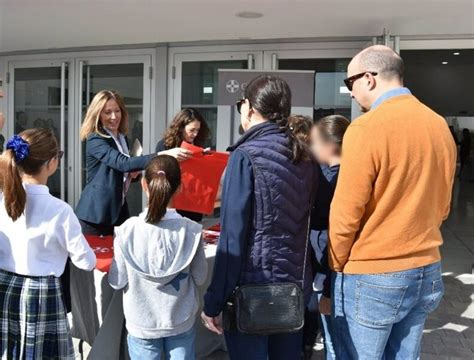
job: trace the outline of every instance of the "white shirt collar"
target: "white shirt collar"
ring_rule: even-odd
[[[174,209],[168,208],[165,214],[162,219],[163,220],[176,219],[180,219],[183,217],[176,211],[178,210]],[[145,219],[148,212],[148,208],[145,208],[141,214],[139,216],[140,218]]]
[[[50,194],[49,193],[49,189],[46,185],[36,184],[28,184],[24,183],[23,185],[27,194],[40,195]]]
[[[123,154],[129,156],[129,150],[127,144],[125,140],[125,136],[121,133],[118,133],[118,135],[116,138],[115,136],[108,128],[104,127],[105,131],[110,135],[115,142],[117,146],[119,151]]]

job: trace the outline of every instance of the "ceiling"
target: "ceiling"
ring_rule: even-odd
[[[0,0],[0,52],[5,52],[40,49],[82,47],[93,46],[212,40],[339,37],[358,37],[380,35],[385,27],[393,34],[405,36],[418,35],[426,36],[449,35],[474,35],[474,0],[357,0],[256,0],[252,1],[218,0],[211,1],[207,0]],[[234,15],[243,11],[256,11],[265,15],[259,19],[240,19]]]

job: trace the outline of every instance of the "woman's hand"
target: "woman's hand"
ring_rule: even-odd
[[[331,315],[331,298],[330,298],[323,296],[322,296],[319,302],[319,312],[323,315]]]
[[[220,315],[216,317],[211,317],[207,316],[203,311],[201,314],[202,321],[205,327],[209,330],[218,334],[219,335],[223,334],[223,329],[221,325],[221,317]]]
[[[142,171],[138,171],[134,172],[131,172],[130,175],[131,179],[135,179],[140,176],[141,172]]]
[[[186,149],[185,149],[177,147],[175,148],[163,151],[158,153],[158,155],[168,155],[174,157],[179,161],[183,161],[188,159],[192,157],[192,152]]]

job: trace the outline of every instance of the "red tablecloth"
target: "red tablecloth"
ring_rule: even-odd
[[[113,236],[101,236],[85,235],[86,239],[91,247],[94,251],[97,259],[96,269],[102,272],[108,272],[110,268],[112,261],[114,253],[113,248]]]

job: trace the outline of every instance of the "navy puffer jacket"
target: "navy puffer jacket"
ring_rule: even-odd
[[[250,284],[284,282],[296,282],[301,284],[303,273],[306,240],[308,228],[308,223],[313,185],[316,184],[314,167],[311,161],[303,161],[297,164],[291,162],[288,136],[275,123],[269,123],[243,137],[232,148],[245,153],[250,159],[254,176],[254,200],[253,219],[251,223],[247,244],[242,266],[240,284]],[[312,278],[309,261],[307,261],[305,280],[305,293],[310,292]]]

